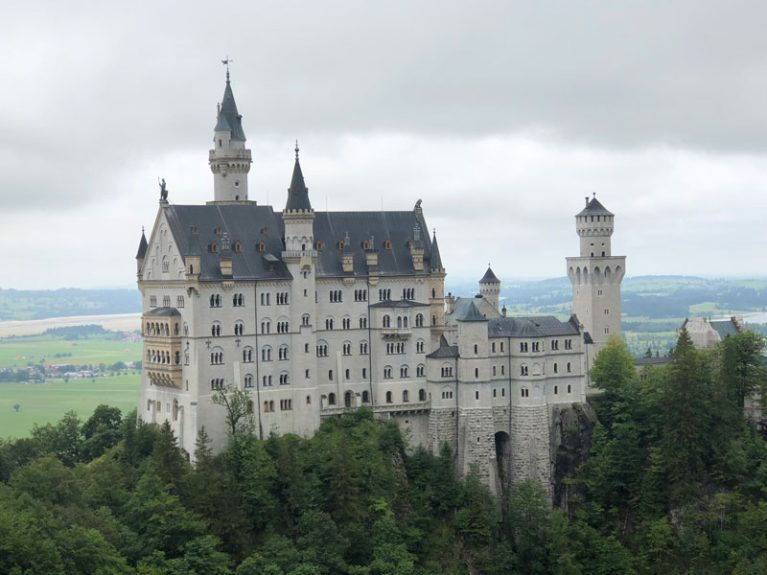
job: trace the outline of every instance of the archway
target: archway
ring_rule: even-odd
[[[497,481],[500,488],[498,493],[504,495],[504,502],[508,487],[511,475],[511,443],[509,434],[504,431],[495,432],[496,467],[497,471]]]

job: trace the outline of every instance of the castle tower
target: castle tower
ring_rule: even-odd
[[[431,242],[431,254],[429,263],[430,311],[432,328],[431,333],[432,337],[431,348],[436,349],[439,345],[439,341],[445,329],[445,305],[444,282],[446,276],[446,272],[442,262],[435,231],[434,230]]]
[[[214,148],[209,151],[209,164],[214,177],[214,202],[242,202],[248,200],[248,174],[252,162],[250,149],[245,147],[246,138],[242,126],[242,117],[238,112],[230,83],[230,77],[227,63],[226,84],[223,98],[218,107],[217,122],[214,131]]]
[[[611,238],[614,228],[614,215],[603,206],[594,196],[591,200],[587,196],[585,208],[576,215],[576,229],[580,239],[580,257],[567,257],[568,275],[573,288],[573,312],[594,343],[594,351],[589,354],[593,359],[612,334],[619,335],[621,330],[621,283],[625,273],[625,256],[613,256],[611,252]]]
[[[486,272],[479,282],[480,294],[492,305],[495,310],[498,310],[501,283],[492,270],[489,265]]]

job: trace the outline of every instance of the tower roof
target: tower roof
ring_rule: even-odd
[[[474,302],[472,301],[469,305],[464,315],[456,318],[459,321],[465,322],[488,321],[486,317],[481,313]]]
[[[143,227],[142,229],[142,233],[138,249],[136,256],[136,259],[144,259],[146,253],[148,248],[148,244]]]
[[[443,270],[443,264],[442,264],[436,236],[436,231],[433,232],[431,251],[430,262],[430,266],[431,270]]]
[[[586,200],[586,205],[584,209],[576,215],[578,216],[585,215],[608,215],[613,216],[614,214],[605,208],[594,196],[590,201],[587,197]]]
[[[484,275],[479,282],[481,284],[485,284],[494,283],[498,284],[501,283],[492,270],[489,265],[488,268]]]
[[[231,140],[241,141],[244,142],[246,139],[242,126],[242,117],[238,112],[229,78],[229,73],[227,70],[227,79],[223,98],[218,110],[217,121],[215,131],[231,131]]]
[[[290,186],[288,190],[288,197],[285,209],[289,211],[294,210],[312,210],[311,204],[309,199],[308,188],[306,187],[299,160],[299,151],[298,144],[296,144],[295,153],[296,153],[294,167]]]

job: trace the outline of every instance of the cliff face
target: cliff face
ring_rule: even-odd
[[[573,476],[577,468],[587,457],[591,448],[592,432],[597,419],[594,411],[589,404],[573,404],[567,407],[555,407],[552,414],[551,441],[551,452],[553,459],[552,482],[552,496],[553,504],[567,511],[570,497],[576,487],[567,484],[566,479]]]

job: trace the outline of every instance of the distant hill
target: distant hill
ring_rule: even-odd
[[[134,289],[77,289],[31,290],[0,289],[0,320],[25,320],[84,315],[94,315],[128,313],[136,313],[141,311],[141,301],[139,292]]]

